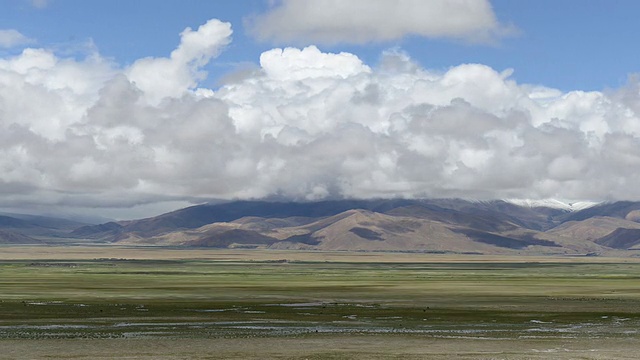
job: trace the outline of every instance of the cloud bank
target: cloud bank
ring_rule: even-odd
[[[28,44],[33,42],[33,40],[27,37],[18,31],[14,29],[0,29],[0,48],[11,48],[20,45]]]
[[[81,60],[62,58],[48,50],[27,48],[19,55],[0,59],[0,197],[3,206],[123,207],[167,201],[204,201],[212,199],[278,198],[296,200],[369,197],[556,198],[580,200],[640,199],[640,118],[640,79],[632,76],[625,87],[605,93],[576,91],[565,93],[545,87],[519,84],[510,78],[512,70],[499,71],[480,64],[461,64],[441,73],[422,68],[400,51],[385,52],[379,65],[371,68],[351,53],[324,53],[315,47],[271,49],[260,56],[260,69],[215,89],[198,88],[199,82],[207,76],[201,68],[231,42],[231,25],[213,19],[195,30],[186,28],[176,49],[166,58],[145,58],[124,68],[94,53]]]
[[[283,0],[264,13],[247,19],[247,25],[253,35],[258,39],[279,42],[306,44],[364,43],[397,40],[409,35],[433,38],[443,38],[456,39],[474,42],[490,42],[513,31],[512,29],[499,23],[488,0],[393,0],[352,0],[348,1],[334,0],[311,0],[305,1]]]

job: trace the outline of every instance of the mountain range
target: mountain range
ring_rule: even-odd
[[[219,204],[206,204],[193,206],[145,219],[112,222],[96,225],[87,225],[67,220],[32,216],[0,215],[0,243],[101,243],[129,245],[224,248],[248,248],[365,251],[385,251],[443,253],[561,255],[599,255],[632,256],[640,253],[640,202],[622,201],[618,202],[569,204],[553,201],[542,202],[501,200],[489,201],[470,201],[458,199],[397,200],[344,200],[313,202],[238,201]]]

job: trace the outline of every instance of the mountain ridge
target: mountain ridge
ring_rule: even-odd
[[[196,205],[148,218],[89,225],[58,219],[28,215],[17,218],[0,214],[0,231],[4,231],[4,243],[94,243],[124,245],[144,245],[193,247],[364,251],[386,251],[530,255],[575,255],[594,254],[636,256],[640,243],[636,238],[640,224],[640,202],[625,201],[594,204],[569,208],[545,201],[517,204],[512,201],[496,200],[478,201],[448,198],[444,199],[415,199],[330,200],[314,202],[237,201],[225,203]]]
[[[545,202],[520,205],[505,200],[472,201],[457,199],[388,199],[371,200],[339,200],[297,203],[257,201],[240,201],[218,204],[195,205],[151,218],[90,226],[77,229],[74,233],[114,243],[196,247],[246,247],[288,249],[364,251],[412,251],[502,254],[538,254],[573,255],[589,253],[611,253],[625,249],[618,246],[627,242],[596,241],[620,228],[631,229],[640,228],[640,206],[640,202],[595,203],[571,209],[560,206],[537,206]],[[603,216],[612,220],[597,220]],[[616,247],[606,246],[615,243]]]

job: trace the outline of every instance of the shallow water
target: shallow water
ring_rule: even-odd
[[[620,337],[638,334],[639,321],[628,320],[624,326],[614,321],[593,322],[570,324],[539,323],[509,324],[466,324],[407,326],[387,326],[375,322],[361,323],[352,323],[345,321],[327,323],[295,321],[273,321],[259,319],[252,321],[217,321],[199,322],[195,321],[157,322],[120,322],[97,324],[73,324],[65,323],[0,325],[0,338],[17,338],[122,337],[175,336],[228,336],[233,335],[272,336],[288,336],[318,333],[329,334],[351,333],[374,334],[410,334],[434,337],[459,338],[468,337],[490,339],[519,338],[556,338],[561,337],[574,338],[578,337],[585,338]]]
[[[45,310],[46,317],[10,321],[0,319],[0,339],[81,338],[216,337],[254,337],[295,336],[317,334],[406,334],[437,338],[513,339],[610,338],[637,336],[640,330],[640,318],[598,314],[580,315],[579,320],[570,321],[565,318],[526,316],[522,314],[494,317],[489,314],[470,313],[464,316],[440,311],[424,311],[420,309],[392,308],[361,304],[310,302],[237,306],[195,309],[178,307],[160,310],[149,306],[113,304],[108,306],[116,310],[108,315],[102,315],[104,306],[81,304],[67,304],[59,302],[29,302],[34,309]],[[61,314],[74,313],[79,307],[92,316],[65,319]]]

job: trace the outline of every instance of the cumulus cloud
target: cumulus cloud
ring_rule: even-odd
[[[154,105],[166,97],[178,97],[197,86],[199,80],[203,80],[207,74],[200,69],[222,50],[231,40],[231,25],[220,21],[216,19],[212,19],[197,29],[197,32],[188,27],[180,34],[181,38],[180,44],[171,54],[169,58],[146,58],[138,60],[127,70],[127,75],[143,93],[145,99]]]
[[[14,29],[0,29],[0,48],[11,48],[20,45],[28,44],[34,42],[33,40],[27,37],[18,31]]]
[[[408,35],[413,35],[434,38],[444,38],[464,40],[474,42],[490,42],[513,31],[511,27],[500,24],[496,17],[488,0],[429,0],[353,0],[349,1],[331,0],[311,0],[305,1],[283,0],[278,2],[266,12],[247,19],[246,24],[253,36],[261,40],[301,44],[316,43],[322,44],[383,42],[400,39]]]
[[[178,45],[168,58],[144,58],[124,68],[93,53],[84,59],[62,58],[48,50],[27,48],[21,54],[0,59],[0,191],[4,207],[16,206],[121,207],[149,204],[173,204],[221,199],[278,198],[296,200],[314,200],[328,198],[412,197],[519,198],[559,198],[575,200],[640,199],[637,168],[640,163],[640,80],[632,76],[624,87],[607,92],[569,92],[517,83],[510,76],[513,70],[498,71],[482,64],[462,64],[440,72],[419,67],[408,55],[396,50],[386,52],[377,67],[366,66],[355,54],[322,52],[317,47],[272,49],[261,54],[259,69],[238,77],[216,89],[199,88],[203,67],[230,42],[231,26],[213,19],[196,30],[185,29]]]

